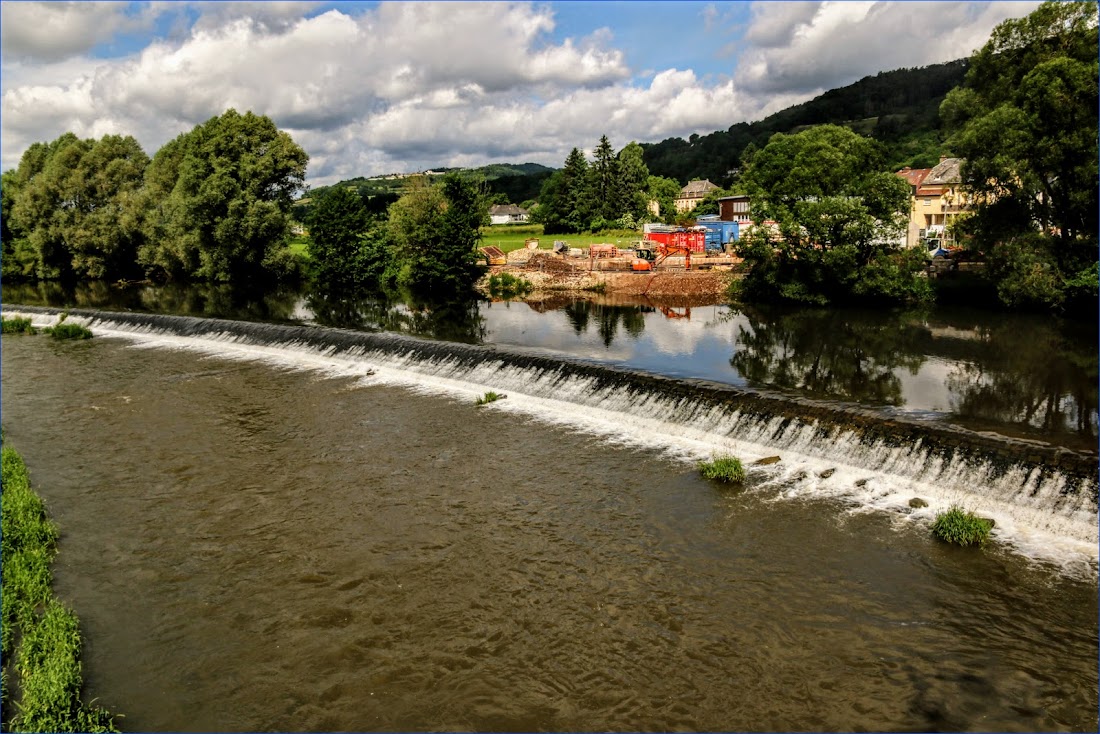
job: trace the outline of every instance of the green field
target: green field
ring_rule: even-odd
[[[542,225],[500,225],[481,228],[483,246],[496,246],[506,253],[523,247],[527,238],[539,238],[539,249],[552,249],[555,240],[566,241],[570,247],[583,248],[592,244],[609,243],[624,248],[635,242],[639,241],[644,237],[641,233],[628,230],[617,230],[595,235],[585,234],[554,235],[544,236]]]
[[[543,225],[535,225],[500,225],[481,228],[482,239],[481,246],[494,246],[500,248],[505,253],[522,248],[528,238],[538,238],[540,249],[552,250],[554,241],[559,240],[567,242],[571,248],[585,248],[592,244],[611,243],[623,249],[643,239],[643,234],[628,230],[613,230],[598,234],[543,235]],[[289,239],[289,249],[296,254],[308,258],[308,236],[296,235]]]

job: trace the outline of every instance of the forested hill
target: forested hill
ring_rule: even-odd
[[[688,180],[705,178],[721,186],[731,183],[730,170],[741,167],[741,154],[750,143],[761,149],[774,133],[796,131],[807,126],[839,123],[885,144],[890,167],[930,167],[939,161],[940,146],[938,109],[947,93],[962,82],[969,63],[964,59],[926,67],[894,70],[867,77],[851,85],[829,91],[810,101],[785,109],[757,122],[735,124],[725,131],[717,131],[705,136],[692,135],[690,139],[670,138],[655,144],[643,144],[643,158],[651,174],[673,178],[685,184]]]
[[[552,173],[554,169],[535,163],[507,164],[491,164],[472,169],[465,169],[438,167],[429,169],[427,175],[433,180],[449,172],[456,172],[486,181],[492,191],[504,191],[510,194],[510,200],[516,202],[537,197],[542,181]],[[393,174],[388,176],[380,176],[369,178],[358,177],[342,181],[332,185],[338,187],[353,187],[365,198],[385,194],[396,194],[402,191],[412,174]],[[324,193],[331,186],[318,186],[311,189],[305,198],[312,198]]]

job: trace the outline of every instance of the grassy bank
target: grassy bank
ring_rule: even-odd
[[[4,446],[2,450],[2,505],[0,525],[0,550],[2,554],[2,601],[3,707],[6,730],[34,732],[116,732],[112,715],[102,709],[85,705],[81,700],[82,677],[80,660],[81,640],[76,615],[53,596],[50,564],[56,553],[58,530],[48,517],[44,503],[30,487],[29,476],[22,458],[14,449]]]

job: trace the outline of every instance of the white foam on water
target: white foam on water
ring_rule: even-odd
[[[365,348],[321,348],[296,341],[267,344],[248,343],[239,335],[226,332],[181,337],[150,326],[69,316],[74,323],[93,324],[97,335],[125,339],[138,348],[184,350],[221,358],[256,362],[333,377],[356,378],[362,386],[385,385],[468,402],[490,390],[507,394],[507,399],[486,406],[592,434],[612,443],[659,452],[687,466],[723,453],[741,457],[749,476],[748,491],[771,492],[778,501],[834,499],[849,512],[889,513],[896,525],[930,525],[938,513],[956,505],[997,521],[992,537],[1019,554],[1076,576],[1096,577],[1100,542],[1096,506],[1087,487],[1067,487],[1067,480],[1056,473],[1041,479],[1039,471],[1017,467],[998,474],[991,465],[944,459],[918,443],[903,449],[881,440],[867,444],[854,432],[839,432],[822,440],[814,424],[783,419],[758,420],[730,409],[652,393],[644,394],[600,385],[597,379],[555,370],[518,367],[490,357],[472,365],[455,358],[425,359],[410,351],[398,354]],[[37,327],[56,323],[51,315],[8,313],[30,316]],[[778,464],[754,466],[752,462],[773,454],[782,456]],[[921,497],[929,506],[915,509],[908,506],[912,497]]]

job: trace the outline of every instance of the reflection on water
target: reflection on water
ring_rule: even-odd
[[[900,406],[904,403],[900,370],[916,374],[928,358],[921,348],[927,340],[927,329],[891,314],[873,313],[858,321],[845,314],[829,310],[801,311],[763,315],[758,311],[745,309],[748,325],[739,327],[738,348],[730,360],[731,366],[752,384],[796,391],[815,397],[850,400],[878,405]]]
[[[667,302],[570,293],[550,294],[528,302],[492,302],[475,297],[452,302],[434,302],[405,294],[348,295],[284,288],[261,291],[219,286],[141,286],[121,288],[98,282],[67,287],[55,283],[3,285],[4,303],[156,312],[240,320],[309,323],[363,330],[383,330],[448,341],[533,347],[677,377],[697,378],[922,414],[930,420],[953,420],[972,428],[1039,438],[1078,449],[1096,450],[1098,354],[1095,326],[1050,318],[942,308],[910,311],[737,308],[705,301]]]

